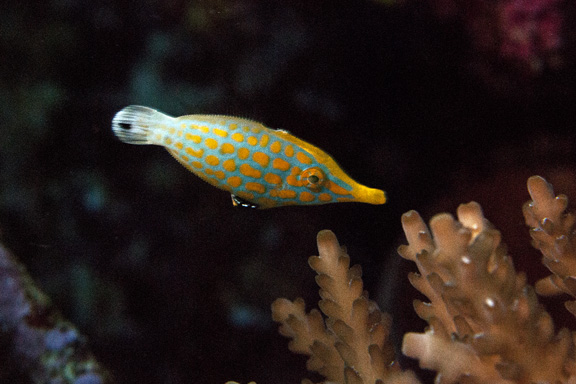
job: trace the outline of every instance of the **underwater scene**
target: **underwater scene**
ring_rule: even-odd
[[[117,383],[340,383],[572,383],[576,376],[576,190],[576,4],[559,0],[165,0],[123,1],[35,0],[0,3],[0,383],[100,384]]]

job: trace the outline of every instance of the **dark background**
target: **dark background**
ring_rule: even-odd
[[[363,266],[366,287],[395,320],[395,340],[407,329],[421,331],[425,325],[411,312],[411,300],[418,295],[406,282],[406,272],[415,269],[394,252],[402,240],[400,214],[414,208],[428,220],[434,212],[453,211],[460,202],[480,201],[487,217],[501,230],[519,269],[528,271],[531,283],[544,274],[523,222],[520,205],[529,198],[525,186],[527,176],[540,173],[560,191],[576,197],[575,153],[574,8],[559,1],[533,1],[540,9],[524,9],[523,1],[299,1],[261,0],[163,1],[47,0],[0,4],[0,237],[20,258],[57,307],[86,334],[95,353],[122,383],[223,383],[227,380],[264,383],[296,383],[306,376],[303,357],[291,355],[271,320],[269,306],[276,297],[304,297],[311,308],[319,298],[306,258],[316,253],[315,236],[320,229],[333,229],[355,262]],[[283,128],[329,152],[358,182],[387,191],[387,205],[338,204],[310,207],[288,207],[258,211],[232,208],[229,195],[201,181],[173,160],[161,147],[123,145],[111,135],[111,118],[121,107],[140,103],[171,114],[226,114],[255,119],[272,128]],[[508,43],[518,34],[525,39],[511,50]],[[501,18],[512,6],[512,14],[504,23]],[[12,383],[9,371],[1,379]],[[558,309],[560,325],[565,311]]]

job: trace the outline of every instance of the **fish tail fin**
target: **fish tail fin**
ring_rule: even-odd
[[[153,144],[151,131],[152,132],[156,124],[160,124],[172,119],[171,117],[149,107],[132,105],[124,108],[115,115],[112,121],[112,129],[115,135],[123,142],[133,144]]]

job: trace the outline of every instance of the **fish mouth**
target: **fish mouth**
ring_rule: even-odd
[[[361,185],[356,191],[354,191],[353,195],[356,201],[370,204],[377,205],[385,204],[387,200],[386,195],[384,191],[379,189],[366,187]]]

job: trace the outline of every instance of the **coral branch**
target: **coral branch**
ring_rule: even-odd
[[[12,355],[20,370],[29,374],[33,382],[39,383],[100,384],[111,383],[111,378],[95,359],[88,349],[84,338],[75,327],[64,319],[51,305],[47,296],[37,288],[25,269],[12,254],[0,245],[0,325],[11,346],[8,352]]]
[[[340,246],[334,234],[330,231],[320,231],[317,237],[319,256],[309,257],[309,264],[318,273],[316,280],[320,288],[320,308],[327,317],[325,322],[318,311],[312,310],[309,314],[305,313],[303,299],[298,299],[293,302],[285,299],[278,299],[272,304],[273,319],[281,324],[279,333],[292,339],[289,346],[292,351],[311,356],[306,366],[309,370],[318,372],[327,378],[327,382],[342,383],[418,383],[412,372],[402,372],[395,360],[393,347],[388,340],[390,324],[390,318],[380,311],[376,303],[368,299],[367,293],[363,291],[360,266],[349,267],[350,260],[344,249]]]
[[[533,176],[528,181],[528,190],[533,200],[524,205],[523,211],[526,222],[531,228],[530,233],[533,240],[533,245],[540,250],[543,256],[542,262],[553,274],[539,281],[536,285],[537,293],[544,295],[552,295],[565,292],[576,298],[576,254],[575,215],[565,212],[569,201],[565,195],[555,196],[551,185],[539,176]],[[567,308],[576,316],[576,301],[566,303]]]
[[[552,319],[539,302],[533,288],[527,284],[524,274],[516,272],[499,232],[485,219],[479,204],[472,202],[458,207],[456,219],[448,213],[436,215],[427,226],[417,212],[411,211],[403,215],[402,224],[408,243],[399,247],[398,252],[402,257],[415,263],[419,272],[408,275],[412,285],[428,298],[429,302],[414,300],[415,312],[430,325],[423,333],[408,333],[404,336],[402,350],[405,355],[418,359],[421,367],[437,371],[436,382],[446,384],[461,382],[472,383],[576,383],[576,333],[563,329],[556,333]],[[290,350],[309,355],[308,369],[322,373],[330,383],[366,383],[417,382],[412,373],[400,371],[388,340],[390,321],[363,290],[360,266],[349,267],[350,259],[331,231],[323,231],[318,234],[319,256],[312,256],[308,262],[318,274],[316,280],[320,288],[320,307],[326,319],[316,309],[306,315],[304,301],[280,299],[273,304],[273,319],[281,323],[280,332],[291,339]],[[536,246],[544,254],[544,262],[554,275],[538,284],[538,291],[544,293],[566,292],[576,296],[576,240],[574,236],[576,216],[566,212],[567,200],[565,196],[555,197],[551,186],[541,177],[531,177],[527,184],[533,200],[525,205],[524,214]],[[576,301],[566,305],[576,315]]]
[[[305,311],[305,304],[303,300],[299,298],[293,302],[286,299],[278,299],[273,302],[272,306],[273,320],[281,323],[279,330],[280,334],[292,339],[289,344],[289,349],[295,353],[310,355],[310,358],[307,363],[307,369],[311,371],[315,371],[338,382],[343,382],[344,376],[344,362],[339,358],[338,353],[334,345],[335,341],[332,334],[328,333],[324,326],[323,318],[318,310],[313,310],[307,315]]]
[[[408,333],[404,339],[403,350],[405,354],[419,359],[422,367],[436,370],[444,383],[460,382],[465,376],[471,382],[490,383],[513,381],[518,382],[565,382],[574,366],[572,337],[566,329],[555,335],[551,318],[538,302],[532,288],[526,284],[524,275],[516,273],[497,230],[493,229],[483,215],[480,206],[475,202],[458,207],[458,220],[447,214],[436,215],[430,222],[430,233],[418,214],[412,210],[401,218],[409,244],[398,248],[401,255],[417,264],[420,274],[411,276],[412,284],[430,299],[430,304],[416,302],[415,308],[420,317],[428,321],[431,327],[423,334]]]

